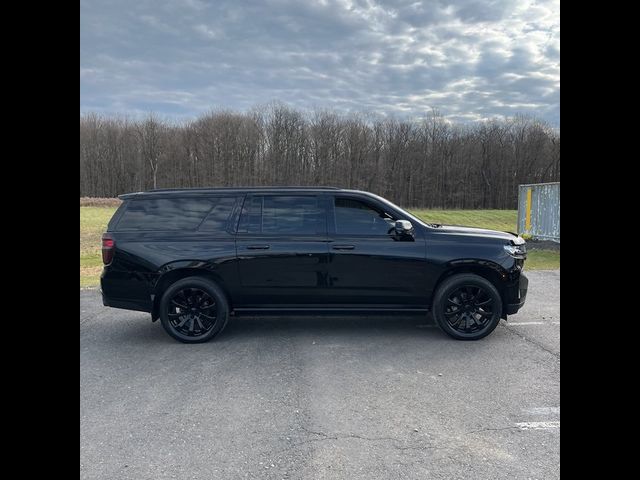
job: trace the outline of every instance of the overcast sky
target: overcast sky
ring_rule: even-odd
[[[137,116],[151,111],[181,121],[215,108],[243,110],[275,100],[303,109],[323,108],[422,118],[433,106],[452,121],[466,121],[523,114],[534,115],[559,128],[559,1],[501,0],[404,1],[330,0],[207,1],[203,0],[81,0],[80,112],[92,111]]]

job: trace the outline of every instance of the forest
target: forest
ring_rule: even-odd
[[[367,190],[405,207],[463,209],[515,209],[518,184],[560,181],[560,135],[558,130],[537,119],[524,116],[460,124],[452,123],[437,111],[430,112],[422,119],[403,119],[363,114],[345,114],[330,110],[301,111],[279,103],[273,103],[243,112],[214,110],[193,120],[178,122],[164,119],[152,113],[140,118],[86,113],[80,115],[80,197],[114,197],[122,193],[172,187],[288,185],[321,185]]]

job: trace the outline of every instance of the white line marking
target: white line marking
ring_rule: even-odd
[[[522,430],[545,430],[559,428],[561,423],[558,421],[547,421],[545,422],[524,422],[516,423],[516,426]]]
[[[526,325],[548,325],[546,324],[558,325],[561,323],[559,322],[507,322],[507,325],[525,326]]]
[[[532,408],[524,409],[524,412],[531,414],[537,415],[554,414],[559,414],[560,412],[560,407],[534,407]]]

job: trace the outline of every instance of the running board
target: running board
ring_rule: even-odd
[[[425,307],[387,306],[383,307],[242,307],[233,309],[232,314],[240,315],[245,314],[261,314],[261,315],[294,313],[303,314],[344,314],[353,313],[386,314],[392,313],[396,314],[409,313],[426,313],[430,309]]]

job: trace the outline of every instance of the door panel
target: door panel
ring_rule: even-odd
[[[407,305],[426,305],[428,301],[426,289],[426,261],[425,240],[421,230],[415,229],[413,235],[399,237],[393,229],[393,221],[397,219],[381,207],[358,199],[343,197],[336,197],[336,205],[330,202],[328,283],[329,295],[335,303],[355,305],[359,304],[380,305],[386,304]]]
[[[266,306],[321,303],[326,292],[328,251],[324,198],[320,195],[257,195],[246,198],[242,213],[236,243],[243,306]]]
[[[423,305],[427,303],[425,288],[426,283],[425,272],[425,248],[423,238],[413,242],[398,242],[385,238],[339,237],[330,242],[330,248],[334,243],[354,245],[352,249],[330,249],[329,260],[329,294],[335,302],[343,304],[396,304]]]

